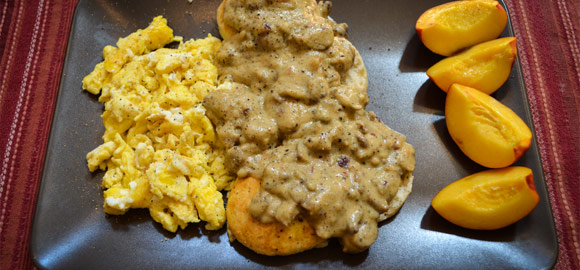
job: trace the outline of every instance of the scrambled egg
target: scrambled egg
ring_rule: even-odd
[[[83,79],[83,88],[94,95],[100,94],[99,101],[104,103],[105,110],[102,116],[105,126],[104,143],[86,155],[90,172],[97,170],[106,170],[102,183],[104,191],[104,209],[106,213],[116,215],[125,213],[129,208],[148,208],[151,216],[167,230],[173,232],[179,227],[183,229],[191,222],[206,221],[206,229],[217,230],[225,224],[225,210],[221,190],[229,189],[234,178],[224,167],[223,150],[218,147],[214,129],[201,103],[205,95],[217,88],[217,69],[213,62],[216,53],[221,44],[220,40],[210,35],[206,38],[184,42],[180,37],[174,37],[172,29],[168,27],[166,19],[159,16],[146,28],[119,39],[117,47],[107,46],[103,49],[104,61],[96,65],[95,70]],[[167,44],[177,40],[181,43],[177,49],[162,48]]]

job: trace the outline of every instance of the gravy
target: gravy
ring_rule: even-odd
[[[221,141],[226,146],[229,169],[236,172],[239,178],[253,176],[262,180],[260,192],[253,198],[249,211],[260,222],[279,222],[286,225],[299,216],[306,219],[321,238],[339,237],[345,252],[360,252],[368,248],[378,237],[378,222],[396,213],[410,192],[415,165],[414,150],[403,135],[388,128],[371,112],[364,110],[368,102],[366,69],[357,50],[347,39],[347,25],[336,23],[328,17],[332,3],[309,0],[226,0],[224,10],[224,23],[239,32],[223,42],[217,56],[220,82],[232,82],[230,89],[212,92],[205,97],[204,105]]]

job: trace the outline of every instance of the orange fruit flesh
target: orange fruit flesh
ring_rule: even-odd
[[[515,223],[530,213],[538,205],[539,197],[534,186],[532,172],[529,168],[521,167],[510,167],[499,169],[493,169],[474,174],[453,182],[438,193],[432,201],[432,207],[445,219],[459,226],[470,229],[491,230],[502,228]]]

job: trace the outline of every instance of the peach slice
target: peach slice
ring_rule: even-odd
[[[458,84],[453,84],[450,88],[446,98],[445,113],[447,127],[451,136],[465,155],[480,165],[490,168],[500,168],[509,166],[519,159],[530,146],[532,137],[531,131],[521,118],[509,108],[493,98],[476,89]]]
[[[515,37],[506,37],[482,43],[454,56],[446,58],[440,61],[427,70],[427,74],[439,88],[446,92],[452,83],[458,83],[475,88],[485,93],[490,94],[494,92],[502,86],[508,78],[511,72],[517,53]]]
[[[416,29],[419,36],[426,47],[435,53],[445,56],[449,56],[461,49],[469,47],[479,43],[497,38],[502,32],[507,23],[507,14],[505,10],[497,1],[483,0],[477,0],[473,1],[457,1],[444,4],[429,9],[420,16],[416,23]]]
[[[512,224],[527,216],[538,204],[539,198],[535,188],[532,171],[528,168],[518,166],[499,169],[492,169],[474,174],[458,180],[448,185],[435,196],[431,203],[432,207],[445,219],[459,226],[470,229],[491,230],[502,228]]]

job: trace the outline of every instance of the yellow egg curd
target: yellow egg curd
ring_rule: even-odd
[[[225,224],[225,210],[221,190],[229,188],[234,178],[224,167],[223,149],[219,146],[213,126],[205,114],[205,109],[201,104],[205,95],[218,88],[217,79],[218,72],[214,63],[215,55],[221,44],[220,40],[210,35],[206,38],[183,42],[181,37],[176,37],[164,18],[159,16],[154,18],[149,26],[118,40],[117,47],[107,46],[103,49],[104,61],[96,65],[93,71],[83,79],[83,89],[95,95],[100,94],[99,101],[104,103],[103,121],[105,126],[104,143],[86,155],[89,171],[106,170],[102,183],[104,194],[104,211],[109,214],[117,215],[125,213],[129,208],[148,208],[152,218],[167,230],[173,232],[179,227],[183,229],[190,223],[206,221],[205,229],[214,230],[220,229]],[[163,48],[170,42],[180,42],[177,49]]]

